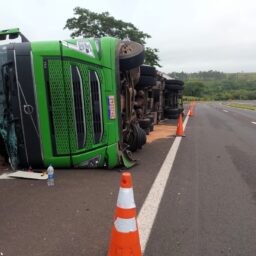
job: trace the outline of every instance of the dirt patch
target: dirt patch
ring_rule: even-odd
[[[147,137],[147,143],[149,143],[149,144],[155,141],[156,140],[165,138],[169,138],[175,135],[176,133],[177,125],[172,122],[171,124],[169,121],[165,121],[159,124],[155,125],[154,126],[154,131],[150,132],[150,133]]]

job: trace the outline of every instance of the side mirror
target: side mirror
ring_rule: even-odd
[[[13,39],[17,39],[15,38],[21,37],[21,41],[24,42],[29,42],[29,41],[19,30],[19,28],[15,28],[11,29],[5,30],[0,31],[0,40],[5,40],[7,39],[7,35],[8,35],[8,39],[12,40]]]

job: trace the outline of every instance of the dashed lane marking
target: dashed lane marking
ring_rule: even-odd
[[[160,170],[157,175],[153,184],[144,202],[137,218],[140,236],[141,248],[143,252],[144,252],[154,223],[165,188],[169,177],[172,170],[173,165],[182,137],[176,137],[162,165]],[[188,121],[189,116],[187,115],[183,124],[184,131]]]
[[[230,111],[224,110],[222,111],[228,113]]]
[[[256,122],[251,122],[252,124],[256,124]]]

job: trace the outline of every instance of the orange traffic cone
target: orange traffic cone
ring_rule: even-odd
[[[194,106],[190,105],[189,110],[189,116],[192,117],[193,115],[193,107]]]
[[[183,127],[182,114],[180,114],[178,119],[178,123],[177,127],[176,136],[184,136]]]
[[[117,201],[117,205],[114,218],[114,223],[112,229],[109,251],[108,252],[108,256],[140,256],[142,255],[139,237],[138,227],[136,217],[136,208],[134,200],[134,197],[131,174],[128,172],[122,173],[120,188]]]

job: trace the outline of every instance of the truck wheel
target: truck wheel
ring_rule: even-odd
[[[140,128],[141,132],[142,141],[142,145],[146,144],[146,140],[147,140],[145,131],[144,130]]]
[[[138,138],[137,149],[142,149],[142,145],[143,143],[141,133],[141,129],[142,128],[138,127]]]
[[[139,120],[139,124],[142,129],[144,129],[148,128],[151,124],[151,120],[147,118],[143,119],[141,119]]]
[[[138,88],[142,88],[142,89],[147,87],[151,87],[156,85],[156,78],[152,76],[149,76],[141,75],[139,80],[136,86]]]
[[[156,68],[151,66],[146,65],[142,65],[141,67],[140,65],[140,69],[141,75],[156,76]]]
[[[133,152],[137,150],[138,146],[138,129],[135,124],[132,124],[130,130],[129,136],[127,140],[127,144],[130,146],[128,146],[129,150]]]
[[[150,119],[152,125],[153,122],[154,124],[154,116],[150,114],[150,115],[147,116],[148,119]]]
[[[122,40],[119,56],[120,69],[123,71],[130,70],[135,68],[138,67],[143,64],[144,60],[144,49],[142,45],[138,43],[130,41],[125,42],[123,41]]]
[[[174,79],[169,79],[165,81],[165,84],[173,84],[177,85],[184,86],[184,82],[180,80]]]
[[[179,115],[180,111],[178,108],[173,109],[169,108],[165,108],[164,112],[165,116],[174,115]]]
[[[154,101],[159,101],[160,93],[160,89],[153,89],[153,93]]]
[[[165,84],[165,89],[167,90],[171,90],[169,91],[174,90],[183,90],[184,89],[184,85],[174,84]]]
[[[178,119],[179,115],[180,114],[172,114],[164,116],[169,119]]]
[[[145,128],[144,130],[147,136],[148,135],[150,134],[150,127]]]
[[[142,147],[146,142],[146,135],[143,129],[139,127],[140,126],[136,124],[132,124],[131,127],[131,131],[127,142],[129,146],[130,147],[128,147],[130,151],[134,152],[138,149],[141,149]]]
[[[142,147],[146,142],[146,134],[144,130],[139,127],[138,126],[139,136],[138,148],[141,149]]]

